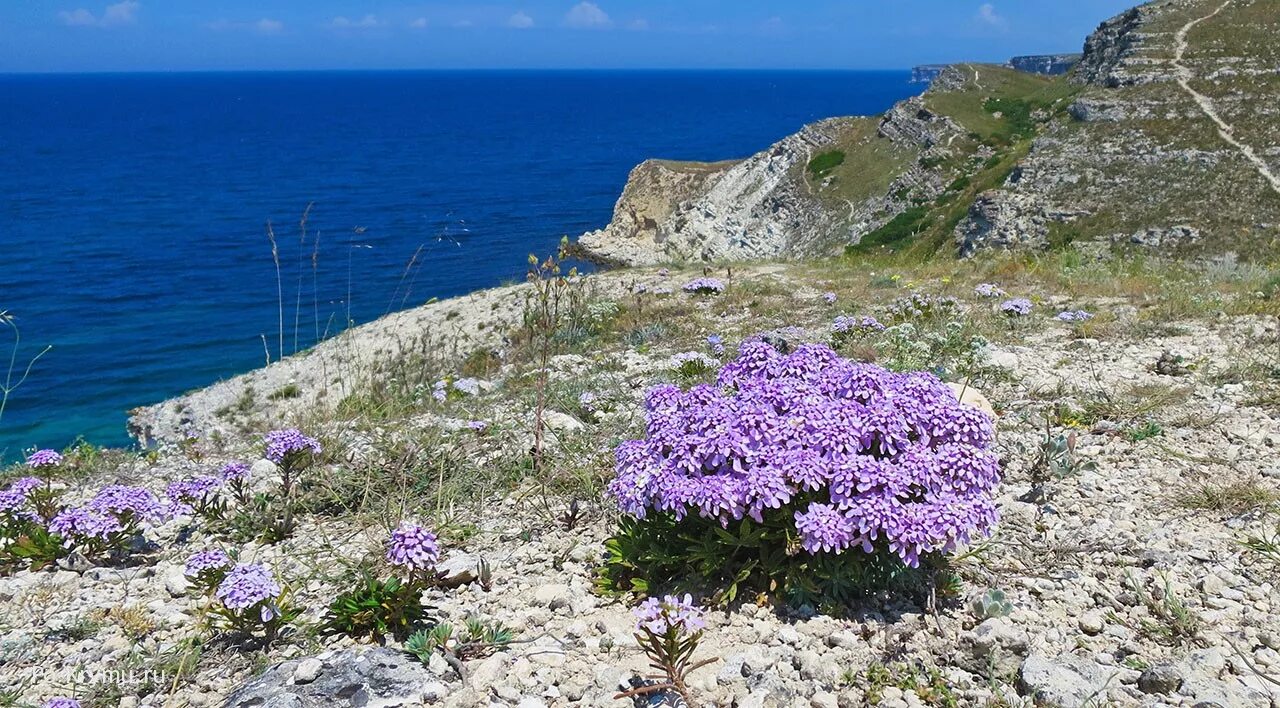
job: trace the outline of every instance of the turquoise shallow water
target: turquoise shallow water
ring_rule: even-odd
[[[26,356],[53,344],[0,418],[0,459],[13,459],[30,446],[64,446],[80,435],[97,444],[126,445],[125,412],[263,364],[262,336],[278,329],[275,272],[263,225],[274,222],[285,275],[287,350],[293,349],[297,272],[305,272],[296,346],[304,347],[351,316],[359,324],[392,310],[522,277],[528,252],[548,253],[561,238],[605,225],[630,168],[647,157],[710,160],[747,156],[818,117],[876,113],[919,90],[904,72],[384,72],[0,76],[0,308],[18,317]],[[300,250],[296,221],[311,202],[310,233],[320,235],[313,283],[310,243]],[[419,264],[408,273],[405,266],[420,248]]]

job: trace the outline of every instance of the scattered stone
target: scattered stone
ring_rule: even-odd
[[[1183,679],[1176,668],[1170,665],[1157,665],[1144,670],[1138,678],[1138,687],[1143,693],[1152,694],[1165,694],[1174,692],[1182,685]]]

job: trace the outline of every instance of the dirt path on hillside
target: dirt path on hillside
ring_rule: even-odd
[[[1219,116],[1211,99],[1195,90],[1190,84],[1193,74],[1190,68],[1182,63],[1187,47],[1187,37],[1190,30],[1201,23],[1218,15],[1230,5],[1233,0],[1226,0],[1211,13],[1189,22],[1180,29],[1175,36],[1176,42],[1173,64],[1176,70],[1177,82],[1182,89],[1189,94],[1209,119],[1214,122],[1222,138],[1238,150],[1257,170],[1276,193],[1280,195],[1280,177],[1273,173],[1267,163],[1259,157],[1253,148],[1234,137],[1234,127]]]

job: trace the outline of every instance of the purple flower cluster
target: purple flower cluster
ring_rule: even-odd
[[[154,522],[163,520],[166,515],[166,506],[160,502],[154,493],[142,487],[122,485],[109,485],[101,489],[88,503],[88,509],[111,516],[126,524],[133,522]]]
[[[718,294],[723,292],[725,288],[723,281],[712,277],[701,277],[689,282],[682,286],[682,289],[687,292],[699,294]]]
[[[215,595],[228,610],[241,611],[261,604],[261,618],[263,622],[269,621],[279,613],[273,603],[283,591],[267,568],[260,564],[238,563],[228,572],[216,590]]]
[[[191,578],[197,578],[203,574],[215,571],[225,570],[232,565],[232,561],[228,555],[220,550],[215,549],[200,551],[192,555],[187,561],[184,567],[184,575]]]
[[[225,464],[219,471],[219,475],[224,481],[228,482],[246,479],[250,474],[251,470],[250,466],[243,462],[233,461]]]
[[[1025,298],[1016,298],[1005,301],[1001,304],[1000,308],[1003,312],[1012,317],[1019,317],[1029,315],[1033,307],[1031,301]]]
[[[297,429],[285,429],[268,432],[263,438],[266,446],[265,457],[278,465],[283,464],[287,459],[291,459],[301,455],[312,454],[319,455],[322,451],[322,447],[316,439],[307,436]]]
[[[50,522],[47,531],[63,538],[65,546],[69,547],[79,542],[92,541],[110,541],[113,535],[125,531],[125,527],[116,516],[85,507],[72,507],[61,510]]]
[[[411,573],[434,568],[439,560],[439,549],[437,535],[417,525],[405,522],[392,532],[387,545],[386,559],[392,565],[406,570]]]
[[[488,429],[489,423],[482,420],[472,420],[467,423],[468,430],[478,433],[483,433]]]
[[[51,449],[41,449],[34,452],[26,458],[26,462],[27,466],[33,469],[39,469],[55,467],[62,463],[64,458],[61,454]]]
[[[0,523],[8,521],[34,522],[39,520],[38,516],[29,504],[31,492],[44,485],[44,481],[34,477],[23,477],[11,483],[5,491],[0,491]]]
[[[189,510],[191,506],[207,503],[210,499],[224,485],[224,477],[220,476],[203,476],[191,479],[172,482],[166,487],[166,495],[176,508],[184,511]]]
[[[714,334],[707,336],[706,341],[713,355],[718,358],[723,356],[725,352],[725,348],[722,337],[718,335]]]
[[[841,315],[836,317],[831,326],[831,333],[838,335],[846,335],[858,333],[866,333],[883,331],[886,327],[872,316],[865,316],[859,317]]]
[[[691,634],[705,628],[705,623],[702,611],[694,604],[690,595],[686,594],[682,597],[670,595],[660,598],[650,598],[646,600],[633,611],[636,618],[638,631],[648,631],[660,637],[674,630],[678,636]]]
[[[827,292],[823,294],[823,299],[827,305],[833,305],[837,302],[837,297],[836,293],[832,292]]]
[[[1073,322],[1083,322],[1093,318],[1093,314],[1082,310],[1075,310],[1073,311],[1064,311],[1056,315],[1056,319],[1062,322],[1072,323]]]
[[[917,565],[921,555],[950,549],[989,532],[997,517],[992,492],[999,479],[998,457],[989,450],[993,423],[985,413],[959,402],[953,390],[929,372],[895,373],[875,365],[850,362],[822,344],[805,344],[785,356],[763,341],[747,341],[738,358],[721,368],[716,386],[701,385],[684,392],[673,386],[658,386],[646,394],[647,438],[622,443],[616,450],[617,478],[608,487],[624,512],[642,519],[651,512],[672,514],[679,520],[692,512],[723,524],[748,516],[758,521],[774,509],[794,519],[804,547],[811,553],[886,546],[909,565]]]
[[[43,708],[81,708],[79,701],[75,699],[66,697],[56,697],[48,700],[43,704]]]
[[[974,288],[974,291],[977,296],[987,298],[996,298],[1005,297],[1007,293],[997,285],[992,283],[981,283]]]

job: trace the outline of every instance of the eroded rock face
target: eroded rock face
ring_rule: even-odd
[[[659,160],[647,160],[632,170],[622,194],[615,206],[612,220],[606,228],[584,234],[579,240],[580,247],[596,258],[626,265],[643,265],[662,261],[664,236],[659,229],[681,202],[694,198],[719,180],[734,163],[676,163]]]
[[[809,254],[813,245],[824,241],[840,222],[838,215],[825,209],[804,191],[804,181],[795,176],[814,155],[831,145],[841,118],[815,123],[741,162],[715,164],[647,162],[636,168],[615,208],[614,220],[604,229],[582,235],[578,245],[592,257],[629,266],[688,260],[742,260]]]
[[[416,705],[438,701],[449,692],[443,678],[431,669],[400,651],[386,648],[375,648],[366,650],[353,649],[277,664],[233,693],[224,704],[225,708],[260,708],[264,706],[299,708],[325,708],[341,706],[383,706]]]
[[[1269,39],[1280,24],[1253,2],[1225,4],[1208,0],[1173,0],[1139,6],[1105,22],[1086,41],[1085,54],[1070,79],[1080,87],[1065,116],[1052,122],[1035,142],[1008,182],[977,199],[954,233],[959,253],[969,256],[989,249],[1044,248],[1055,226],[1104,247],[1154,249],[1164,253],[1217,255],[1233,251],[1262,255],[1280,234],[1280,195],[1271,176],[1280,165],[1280,135],[1273,127],[1280,114],[1272,97],[1280,46]]]

